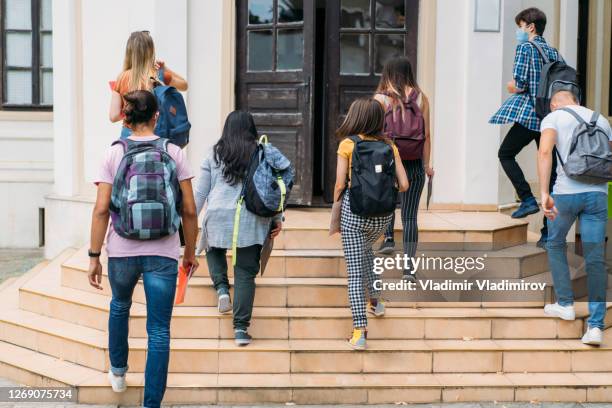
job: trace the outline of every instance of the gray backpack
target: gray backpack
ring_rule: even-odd
[[[590,122],[586,122],[581,116],[571,109],[567,108],[562,108],[562,110],[571,114],[578,122],[573,134],[569,151],[566,161],[564,162],[557,150],[557,154],[560,162],[566,175],[572,179],[589,184],[601,184],[612,181],[612,153],[610,148],[608,135],[597,123],[600,113],[594,112]]]

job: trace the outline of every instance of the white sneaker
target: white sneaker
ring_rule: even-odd
[[[222,294],[218,296],[218,312],[222,314],[228,313],[228,312],[232,311],[232,306],[230,298],[231,297],[227,294]]]
[[[126,381],[126,377],[125,375],[121,376],[117,376],[112,373],[112,371],[108,371],[108,378],[112,388],[114,392],[119,393],[126,391],[127,387]]]
[[[573,305],[567,306],[562,306],[557,303],[549,304],[545,305],[544,312],[546,315],[560,318],[564,320],[575,320],[575,311]]]
[[[599,346],[602,342],[602,339],[603,335],[602,330],[596,327],[588,327],[587,330],[582,338],[582,343],[589,345]]]

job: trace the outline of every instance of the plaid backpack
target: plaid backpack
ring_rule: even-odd
[[[124,238],[136,240],[153,240],[176,233],[179,228],[182,199],[175,161],[168,153],[167,148],[169,140],[160,138],[153,141],[139,142],[128,139],[115,141],[112,145],[121,144],[124,150],[124,155],[121,161],[113,183],[110,207],[111,219],[115,232]]]

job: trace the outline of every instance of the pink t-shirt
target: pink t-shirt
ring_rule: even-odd
[[[109,257],[159,256],[167,257],[178,260],[180,256],[180,241],[178,233],[156,240],[144,241],[127,239],[120,236],[116,233],[110,222],[106,239],[106,250]],[[123,146],[118,144],[111,147],[107,152],[100,171],[99,177],[95,180],[95,184],[106,183],[112,185],[117,171],[124,154]],[[177,173],[179,181],[188,180],[193,178],[186,156],[184,151],[174,144],[168,144],[168,153],[176,161]],[[141,141],[150,141],[158,139],[156,135],[138,137],[130,136],[130,140]]]

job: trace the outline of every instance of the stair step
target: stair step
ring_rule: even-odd
[[[582,321],[567,322],[549,318],[544,315],[541,308],[388,308],[385,318],[370,318],[370,338],[398,339],[483,338],[579,338],[582,331]],[[349,308],[280,308],[254,307],[251,331],[256,338],[269,339],[312,339],[321,338],[344,339],[351,330],[351,316]],[[37,280],[23,287],[20,294],[20,308],[29,311],[101,330],[106,330],[110,300],[106,296],[58,286],[37,287],[45,282]],[[233,338],[232,315],[220,315],[214,307],[180,307],[173,310],[172,328],[173,338]],[[130,332],[133,337],[146,337],[146,306],[135,302],[131,308]],[[587,312],[583,306],[578,315],[583,318]]]
[[[429,250],[418,247],[417,256],[425,256],[431,258],[485,257],[485,270],[478,273],[478,277],[513,279],[522,278],[545,272],[548,268],[546,252],[532,244],[523,244],[517,246],[490,251],[450,250]],[[317,249],[295,250],[274,249],[271,254],[264,276],[274,278],[346,278],[346,266],[342,249]],[[66,269],[87,270],[89,262],[86,247],[81,249],[63,265]],[[200,266],[194,276],[207,277],[209,273],[205,256],[200,255]],[[437,270],[432,266],[426,273],[431,277],[449,277],[449,271]],[[401,270],[390,270],[385,272],[385,277],[401,277]],[[231,251],[228,251],[228,276],[233,277],[233,269],[231,265]],[[107,258],[103,254],[102,261],[104,266],[107,262]],[[391,256],[402,255],[399,251]]]
[[[257,287],[254,305],[259,307],[348,307],[347,278],[273,278],[268,276],[256,278]],[[443,307],[445,302],[464,303],[475,303],[478,307],[481,303],[512,302],[529,302],[540,305],[553,300],[552,279],[549,272],[544,272],[521,279],[503,279],[509,282],[546,283],[545,291],[482,291],[475,289],[468,291],[435,292],[429,291],[382,290],[382,298],[388,300],[388,306],[394,307],[408,306],[416,302],[421,304],[438,303]],[[217,296],[210,278],[194,276],[190,281],[185,301],[178,307],[195,306],[215,307],[217,303]],[[62,286],[93,293],[101,293],[107,296],[111,295],[110,286],[106,272],[102,276],[102,291],[89,285],[86,269],[79,267],[67,267],[63,265],[61,274]],[[586,296],[586,274],[571,267],[574,292],[577,297]],[[136,286],[133,298],[134,302],[145,303],[145,295],[142,280]],[[401,279],[383,277],[384,282],[392,282],[399,283]],[[502,279],[479,278],[499,283]],[[428,276],[420,275],[421,280],[429,279],[437,280]],[[233,297],[233,278],[230,278],[231,290]],[[466,276],[471,282],[475,282],[475,277]],[[455,283],[460,280],[455,278]]]
[[[172,338],[171,344],[170,372],[227,373],[264,373],[307,372],[342,373],[361,372],[366,373],[403,372],[408,373],[431,372],[515,372],[552,371],[556,372],[603,371],[612,370],[612,346],[594,349],[583,345],[577,340],[482,340],[475,339],[455,340],[370,340],[368,351],[358,354],[349,348],[345,340],[276,340],[256,339],[250,347],[236,347],[232,340]],[[102,371],[108,370],[108,336],[106,332],[20,310],[0,315],[0,340]],[[130,338],[130,366],[135,372],[144,370],[146,343],[145,338]]]
[[[424,373],[407,376],[403,374],[319,374],[313,373],[271,374],[256,376],[249,374],[204,374],[170,373],[168,377],[168,387],[164,400],[164,404],[252,404],[275,403],[318,404],[390,404],[404,402],[513,401],[525,401],[609,402],[612,379],[607,373],[585,372],[579,373],[508,373],[473,374]],[[113,393],[108,384],[105,373],[0,341],[0,367],[4,375],[13,381],[34,386],[77,386],[79,403],[137,405],[142,404],[143,372],[131,372],[127,374],[128,390],[121,394]]]
[[[431,248],[448,249],[452,246],[456,250],[471,249],[488,250],[505,248],[526,243],[527,233],[527,223],[523,220],[516,220],[496,212],[452,212],[446,211],[434,212],[419,212],[419,240],[422,244],[429,243]],[[282,249],[334,249],[341,248],[339,233],[330,237],[328,233],[331,210],[311,211],[307,209],[293,209],[286,214],[286,221],[280,234],[275,241],[275,248]],[[398,210],[396,211],[395,234],[396,242],[401,242],[401,218]]]

